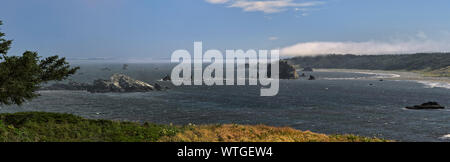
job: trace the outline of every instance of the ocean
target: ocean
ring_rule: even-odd
[[[84,91],[38,91],[41,96],[21,106],[0,106],[0,113],[8,113],[28,111],[39,111],[69,113],[93,119],[107,119],[127,121],[148,122],[163,124],[210,124],[225,123],[248,124],[262,124],[274,126],[289,126],[297,129],[329,134],[354,134],[363,136],[376,137],[400,141],[449,141],[450,127],[450,110],[408,110],[403,107],[421,104],[430,101],[435,101],[450,109],[450,90],[448,84],[419,81],[401,81],[393,79],[386,79],[380,82],[379,79],[397,77],[393,74],[388,74],[345,72],[305,72],[306,75],[313,75],[318,79],[310,81],[304,78],[297,80],[281,80],[279,95],[272,97],[260,97],[260,86],[188,86],[176,87],[167,82],[161,82],[160,79],[169,74],[173,65],[160,63],[146,64],[130,64],[127,70],[122,69],[122,64],[80,64],[81,70],[70,79],[75,81],[90,83],[95,79],[102,78],[106,79],[114,73],[123,73],[137,79],[170,87],[169,90],[144,93],[112,93],[94,94]]]

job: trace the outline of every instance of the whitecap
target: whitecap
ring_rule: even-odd
[[[445,135],[439,138],[439,139],[444,140],[450,140],[450,134],[446,134],[448,135]]]
[[[441,88],[450,89],[450,83],[443,82],[439,82],[425,81],[415,81],[418,83],[425,85],[425,88]]]
[[[367,78],[375,78],[379,79],[386,78],[397,78],[401,77],[400,75],[396,74],[381,73],[365,72],[354,72],[357,73],[362,74],[375,75]]]
[[[352,72],[350,73],[363,74],[371,75],[373,76],[363,77],[357,77],[339,78],[324,78],[322,79],[329,80],[355,80],[372,79],[382,79],[393,78],[397,78],[401,77],[400,75],[396,74],[381,73],[365,72]]]

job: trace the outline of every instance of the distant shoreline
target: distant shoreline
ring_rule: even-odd
[[[315,69],[315,71],[320,72],[341,72],[360,73],[364,73],[385,74],[390,74],[395,75],[395,77],[375,78],[371,78],[373,79],[377,79],[407,81],[415,81],[424,84],[429,84],[436,85],[434,84],[442,85],[438,87],[443,87],[449,89],[450,83],[450,77],[431,77],[423,76],[423,74],[418,73],[414,72],[402,71],[395,71],[377,70],[373,70],[353,69]]]

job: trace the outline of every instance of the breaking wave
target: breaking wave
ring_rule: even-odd
[[[418,83],[425,85],[425,88],[441,88],[450,89],[450,83],[443,82],[439,82],[425,81],[415,81]]]
[[[366,72],[353,72],[351,73],[361,74],[372,75],[370,76],[360,77],[356,77],[338,78],[324,78],[322,79],[329,80],[352,80],[369,79],[382,79],[393,78],[397,78],[401,76],[397,74],[380,73]]]

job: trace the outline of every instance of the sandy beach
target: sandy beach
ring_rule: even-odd
[[[413,81],[421,83],[426,85],[432,88],[434,87],[438,87],[450,89],[450,77],[426,77],[419,73],[410,72],[402,71],[394,71],[372,70],[350,69],[315,69],[315,71],[320,72],[346,72],[357,73],[374,74],[380,77],[378,77],[366,78],[369,79],[377,79],[392,80]]]

